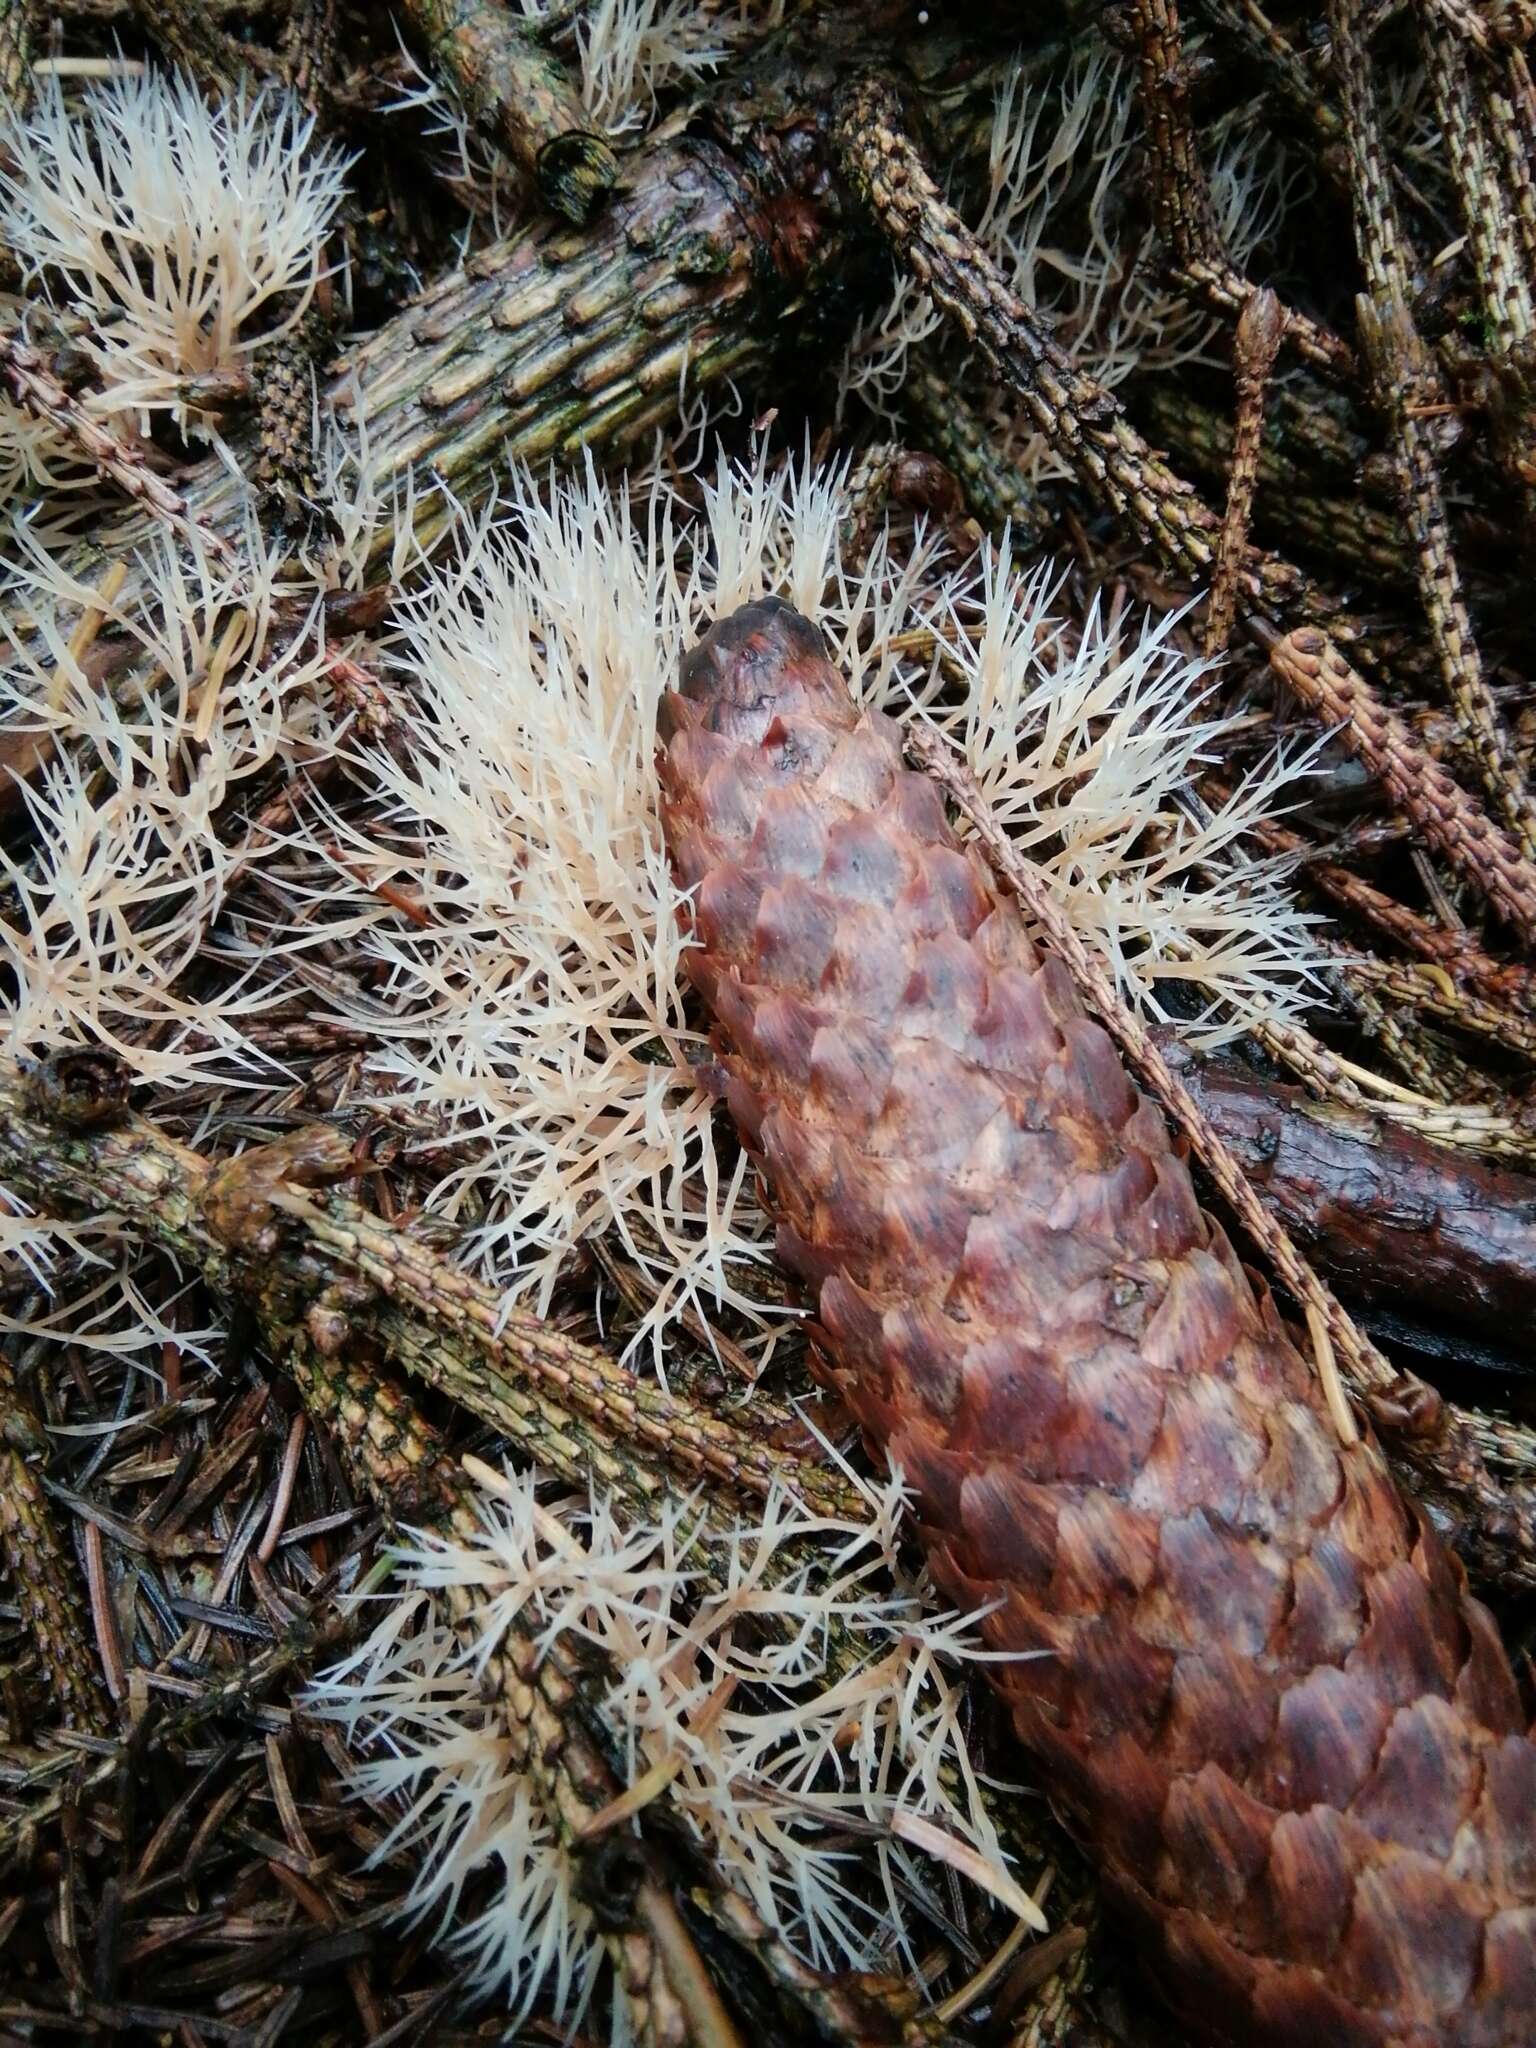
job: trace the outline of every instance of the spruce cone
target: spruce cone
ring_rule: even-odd
[[[896,726],[854,710],[813,625],[769,599],[718,623],[689,655],[663,714],[667,833],[680,882],[696,892],[692,975],[718,1022],[730,1105],[780,1217],[779,1249],[816,1304],[826,1368],[874,1444],[887,1450],[915,1488],[933,1568],[953,1598],[994,1609],[981,1626],[992,1646],[1033,1656],[990,1667],[1059,1807],[1096,1854],[1110,1895],[1140,1923],[1164,1988],[1201,2038],[1300,2048],[1515,2048],[1532,2040],[1536,2002],[1536,1754],[1497,1629],[1421,1512],[1399,1496],[1375,1445],[1341,1446],[1310,1367],[1199,1202],[1157,1106],[1138,1094],[1057,962],[1038,954],[1015,909],[955,839],[933,785],[902,767]]]

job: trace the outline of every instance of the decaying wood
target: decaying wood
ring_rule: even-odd
[[[916,1489],[931,1563],[947,1589],[979,1609],[991,1644],[1037,1660],[993,1667],[1018,1729],[1096,1853],[1110,1894],[1140,1927],[1185,2024],[1209,2038],[1518,2042],[1527,2021],[1536,1876],[1523,1849],[1536,1825],[1536,1752],[1497,1631],[1425,1518],[1398,1494],[1374,1442],[1339,1440],[1317,1375],[1205,1215],[1155,1106],[1138,1095],[1064,974],[953,836],[934,785],[902,768],[899,731],[874,713],[858,719],[813,627],[773,599],[719,622],[685,661],[664,757],[669,846],[695,906],[691,972],[720,1030],[730,1106],[780,1215],[779,1250],[815,1302],[828,1377]]]

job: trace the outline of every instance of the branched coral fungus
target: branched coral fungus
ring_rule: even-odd
[[[1055,616],[1050,565],[1025,573],[1012,562],[1007,545],[983,561],[974,589],[943,590],[931,617],[965,677],[959,704],[937,699],[930,713],[959,746],[998,819],[1043,872],[1081,933],[1108,963],[1125,998],[1176,1019],[1195,1043],[1217,1045],[1263,1022],[1299,1016],[1322,997],[1322,951],[1290,885],[1291,859],[1254,854],[1243,835],[1293,799],[1310,750],[1276,751],[1255,766],[1215,811],[1194,796],[1200,772],[1242,723],[1214,708],[1215,668],[1178,651],[1175,616],[1140,614],[1096,598],[1080,624]],[[1171,983],[1196,994],[1201,1014],[1164,1001]]]
[[[139,415],[165,410],[180,423],[197,424],[183,397],[183,381],[196,373],[238,367],[258,344],[300,321],[324,272],[323,241],[344,189],[345,160],[313,137],[313,120],[279,94],[242,90],[215,111],[187,80],[153,73],[115,77],[88,90],[77,113],[52,81],[29,114],[0,121],[0,228],[31,279],[63,303],[89,314],[92,328],[84,344],[102,385],[87,401],[98,410]]]
[[[72,578],[45,546],[20,529],[16,585],[34,609],[37,634],[0,667],[0,696],[13,737],[30,741],[42,766],[18,791],[34,831],[31,855],[0,854],[9,891],[0,913],[0,951],[15,981],[4,1041],[13,1053],[37,1046],[106,1045],[143,1078],[172,1081],[242,1048],[240,1019],[264,1005],[260,990],[235,991],[214,1011],[183,987],[183,977],[206,943],[239,851],[219,828],[219,815],[234,790],[326,724],[318,683],[325,665],[301,610],[298,632],[279,625],[279,559],[252,525],[243,550],[226,562],[201,545],[185,550],[169,535],[155,536],[141,550],[138,595],[121,603]],[[121,693],[74,643],[63,622],[95,607],[115,637],[115,657],[129,679]]]
[[[354,1785],[395,1813],[380,1855],[409,1844],[421,1859],[408,1908],[444,1931],[482,1986],[501,1988],[520,2012],[541,1989],[569,2020],[578,2015],[602,1957],[568,1857],[537,1817],[502,1701],[486,1699],[478,1676],[514,1626],[540,1657],[559,1641],[592,1673],[593,1702],[632,1785],[655,1781],[725,1875],[808,1960],[825,1968],[873,1965],[899,1888],[932,1889],[934,1845],[1014,1897],[966,1747],[954,1664],[979,1654],[963,1624],[934,1610],[925,1584],[904,1578],[894,1542],[903,1502],[899,1482],[877,1494],[870,1523],[838,1525],[811,1516],[782,1494],[730,1539],[718,1588],[699,1585],[701,1557],[689,1504],[679,1503],[653,1526],[623,1526],[602,1500],[540,1501],[534,1475],[486,1475],[472,1534],[418,1534],[400,1556],[374,1632],[312,1692],[310,1703],[368,1742]],[[876,1880],[846,1848],[849,1828],[877,1842]],[[815,1576],[792,1560],[809,1539],[821,1553]],[[458,1595],[458,1619],[442,1605],[448,1591]]]

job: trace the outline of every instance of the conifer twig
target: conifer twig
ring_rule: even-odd
[[[796,72],[771,95],[762,90],[729,148],[660,141],[631,159],[624,186],[582,235],[540,218],[448,274],[356,346],[321,397],[322,415],[367,432],[369,479],[386,509],[371,536],[370,560],[387,557],[406,521],[425,545],[446,519],[442,490],[407,490],[407,479],[429,475],[466,504],[479,501],[514,459],[538,468],[569,463],[587,451],[608,462],[643,440],[688,398],[767,360],[814,265],[833,265],[848,244],[845,223],[815,209],[814,194],[828,183],[825,157],[786,143],[785,130],[801,131]],[[190,467],[181,487],[190,518],[228,543],[242,541],[250,512],[244,476],[254,459],[255,424],[230,432],[226,449]],[[97,581],[107,549],[97,534],[61,550],[60,569],[81,582]],[[111,535],[111,553],[131,560],[124,604],[134,602],[146,580],[134,553],[153,514]],[[25,615],[7,621],[19,650],[36,651],[36,627]]]
[[[1155,221],[1175,277],[1184,287],[1222,313],[1240,315],[1259,289],[1235,265],[1220,239],[1210,191],[1200,160],[1191,109],[1180,22],[1175,0],[1130,0],[1129,15],[1138,50],[1141,98],[1151,145]],[[1341,337],[1303,312],[1286,309],[1277,334],[1306,362],[1336,379],[1351,380],[1359,373],[1353,351]]]
[[[254,468],[255,480],[269,509],[279,521],[296,522],[306,506],[313,505],[320,492],[315,473],[316,373],[330,347],[334,324],[318,298],[295,328],[258,348],[252,359],[251,378],[258,409],[257,424],[260,451]]]
[[[1456,1101],[1403,1086],[1331,1050],[1303,1026],[1290,1022],[1257,1022],[1251,1034],[1258,1044],[1293,1075],[1321,1102],[1367,1112],[1399,1125],[1431,1143],[1464,1149],[1528,1168],[1536,1164],[1536,1134],[1513,1118],[1478,1101]],[[1511,1455],[1499,1454],[1501,1462],[1536,1472],[1536,1460],[1529,1453],[1536,1440],[1522,1435]]]
[[[1306,882],[1407,951],[1416,961],[1438,968],[1455,984],[1463,984],[1493,1003],[1528,1013],[1536,1010],[1536,972],[1523,963],[1498,960],[1484,950],[1470,931],[1438,923],[1376,887],[1353,869],[1318,855],[1318,850],[1301,834],[1277,820],[1260,820],[1251,827],[1251,837],[1266,852],[1305,862]],[[1208,777],[1201,786],[1215,803],[1230,795],[1227,785]]]
[[[1453,550],[1431,418],[1444,393],[1434,360],[1420,337],[1410,307],[1410,284],[1389,177],[1379,111],[1361,30],[1361,0],[1330,0],[1329,19],[1348,132],[1357,248],[1368,288],[1356,306],[1377,401],[1389,423],[1400,498],[1418,556],[1420,590],[1445,689],[1476,757],[1486,790],[1529,854],[1536,854],[1536,811],[1506,727],[1485,677]]]
[[[1321,94],[1317,78],[1295,46],[1255,0],[1197,0],[1201,11],[1222,34],[1231,38],[1264,71],[1283,98],[1311,124],[1326,150],[1343,139],[1343,124],[1337,109]]]
[[[32,56],[35,33],[36,0],[0,0],[0,106],[14,113],[24,112],[30,102],[33,89]],[[0,269],[6,259],[0,255]]]
[[[1309,466],[1315,457],[1333,469],[1333,446],[1324,453],[1323,437],[1338,419],[1316,406],[1298,418],[1294,390],[1283,384],[1268,389],[1265,433],[1258,450],[1257,497],[1267,527],[1284,533],[1288,544],[1329,562],[1333,574],[1412,590],[1417,572],[1398,513],[1365,495],[1346,496],[1330,474],[1326,482]],[[1235,426],[1223,411],[1199,402],[1178,385],[1157,380],[1138,396],[1138,417],[1152,438],[1205,478],[1227,483],[1233,461]],[[1337,446],[1341,470],[1351,451],[1342,434]],[[1366,459],[1362,444],[1355,467]]]
[[[337,0],[294,0],[280,38],[282,67],[286,80],[305,109],[318,116],[328,110],[331,101],[337,45]]]
[[[841,92],[836,111],[836,138],[850,180],[872,210],[896,252],[1001,381],[1018,395],[1029,418],[1087,489],[1152,544],[1174,572],[1203,583],[1213,568],[1222,522],[1189,483],[1174,473],[1131,424],[1115,396],[1067,357],[1038,313],[1012,290],[997,265],[940,192],[906,130],[898,96],[886,79],[864,73]],[[1250,549],[1236,581],[1242,615],[1265,614],[1328,623],[1334,635],[1353,644],[1361,630],[1335,608],[1302,571],[1273,554]]]
[[[1519,232],[1502,173],[1475,89],[1465,44],[1451,27],[1436,0],[1419,0],[1420,45],[1476,271],[1493,347],[1505,351],[1530,338],[1536,323],[1531,281],[1522,258]]]
[[[1420,43],[1479,284],[1487,332],[1488,367],[1495,385],[1489,410],[1496,448],[1526,497],[1526,517],[1530,519],[1536,491],[1536,304],[1532,298],[1536,252],[1520,210],[1532,211],[1530,162],[1516,135],[1513,110],[1489,58],[1470,60],[1466,42],[1433,0],[1419,0]]]
[[[995,532],[1007,523],[1019,546],[1039,541],[1051,523],[1051,507],[1037,489],[1029,485],[1001,446],[998,431],[951,375],[936,353],[922,346],[913,350],[900,398],[923,444],[941,458],[961,483],[969,507],[984,527]]]
[[[1530,138],[1536,131],[1536,98],[1524,49],[1513,43],[1480,73],[1478,82],[1485,99],[1493,140],[1502,162],[1514,230],[1517,235],[1527,276],[1536,275],[1536,170]]]
[[[329,1358],[299,1338],[287,1360],[310,1416],[335,1439],[358,1489],[374,1500],[390,1522],[429,1523],[472,1545],[480,1533],[477,1488],[438,1430],[391,1377],[365,1362],[355,1350]],[[518,1767],[534,1784],[549,1823],[578,1864],[607,1838],[593,1823],[623,1797],[623,1787],[587,1726],[591,1669],[577,1666],[559,1635],[541,1644],[516,1622],[506,1630],[486,1665],[508,1734],[515,1738]],[[876,2048],[876,2043],[935,2048],[950,2036],[920,2009],[919,1997],[904,1982],[872,1975],[832,1977],[806,1968],[695,1844],[689,1859],[702,1867],[689,1875],[690,1896],[735,1946],[754,1956],[774,1984],[821,2024],[826,2039],[845,2048]],[[656,1892],[632,1900],[640,1919],[625,1929],[602,1928],[617,1982],[630,2000],[638,2039],[655,2020],[650,2001],[659,1995],[664,2011],[673,2003],[665,1976],[676,1928],[659,1942],[661,1902]],[[483,1648],[485,1627],[473,1587],[449,1581],[440,1590],[465,1648]],[[684,2026],[657,2038],[681,2044],[735,2040],[734,2035],[691,2033]],[[664,1871],[640,1841],[632,1845],[654,1885],[665,1885]],[[835,1658],[839,1641],[833,1629],[828,1644]]]
[[[1403,1005],[1462,1031],[1500,1045],[1524,1057],[1536,1059],[1536,1021],[1456,988],[1445,969],[1437,965],[1350,958],[1346,971],[1349,981],[1394,1004]]]
[[[280,1639],[237,1668],[209,1676],[186,1705],[158,1719],[148,1731],[148,1743],[157,1748],[186,1740],[222,1716],[250,1715],[260,1694],[344,1639],[350,1623],[339,1609],[318,1625],[301,1619]],[[43,1759],[19,1786],[22,1791],[43,1788],[35,1799],[16,1812],[0,1816],[0,1866],[26,1845],[28,1838],[67,1807],[79,1804],[108,1785],[131,1760],[131,1752],[144,1746],[142,1726],[82,1767],[81,1752],[65,1747]],[[335,1572],[314,1589],[316,1595],[333,1589]]]
[[[142,448],[124,439],[80,404],[48,367],[44,358],[16,334],[0,336],[0,374],[21,409],[50,426],[77,449],[79,456],[112,481],[149,514],[223,561],[233,560],[233,550],[225,536],[195,516],[186,499],[151,468]]]
[[[1208,655],[1225,654],[1235,616],[1237,578],[1246,552],[1263,435],[1264,407],[1269,380],[1287,323],[1287,314],[1267,286],[1252,293],[1239,315],[1234,341],[1236,400],[1233,451],[1225,513],[1207,605],[1204,648]]]
[[[1510,836],[1495,826],[1467,793],[1417,746],[1404,722],[1387,708],[1326,635],[1312,628],[1301,628],[1281,638],[1271,636],[1270,661],[1277,674],[1297,696],[1377,778],[1453,868],[1478,889],[1527,944],[1536,943],[1536,867]]]
[[[0,1351],[0,1556],[27,1633],[36,1649],[56,1716],[65,1727],[99,1735],[109,1733],[116,1722],[91,1648],[92,1634],[69,1555],[52,1507],[31,1461],[46,1449],[43,1430],[17,1382],[10,1362]]]
[[[473,1544],[479,1532],[475,1487],[438,1432],[394,1384],[356,1360],[327,1359],[301,1338],[292,1346],[290,1361],[311,1418],[334,1431],[355,1481],[382,1508],[389,1521],[424,1519]],[[488,1693],[495,1700],[516,1767],[535,1789],[546,1822],[580,1866],[583,1825],[621,1790],[606,1757],[585,1725],[580,1679],[559,1636],[541,1646],[516,1618],[503,1629],[484,1663]],[[634,1881],[606,1892],[597,1923],[636,2040],[660,2048],[742,2048],[714,1993],[700,2022],[687,1995],[707,1976],[690,1939],[667,1919],[664,1940],[657,1937],[662,1906],[658,1866],[642,1839],[628,1843]],[[445,1585],[441,1595],[457,1635],[470,1651],[484,1651],[484,1624],[471,1586]],[[686,1976],[683,1996],[674,1980],[680,1969]]]
[[[511,1437],[537,1463],[574,1484],[596,1483],[644,1510],[666,1491],[706,1481],[744,1506],[785,1485],[813,1512],[863,1520],[869,1509],[859,1489],[817,1460],[777,1452],[752,1429],[639,1375],[463,1274],[423,1244],[334,1193],[322,1200],[310,1190],[353,1173],[351,1142],[327,1126],[311,1126],[217,1166],[136,1119],[94,1131],[71,1131],[39,1117],[16,1070],[0,1069],[0,1159],[8,1187],[32,1192],[42,1209],[110,1210],[200,1272],[219,1296],[249,1298],[280,1349],[298,1328],[322,1350],[337,1351],[359,1331],[371,1334],[396,1361]]]

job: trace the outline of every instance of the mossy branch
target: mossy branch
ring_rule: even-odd
[[[506,8],[476,0],[405,0],[404,15],[446,74],[468,112],[534,180],[545,201],[569,221],[584,222],[613,187],[618,177],[618,161],[604,136],[596,130],[558,59],[543,45],[531,24],[517,20]]]

